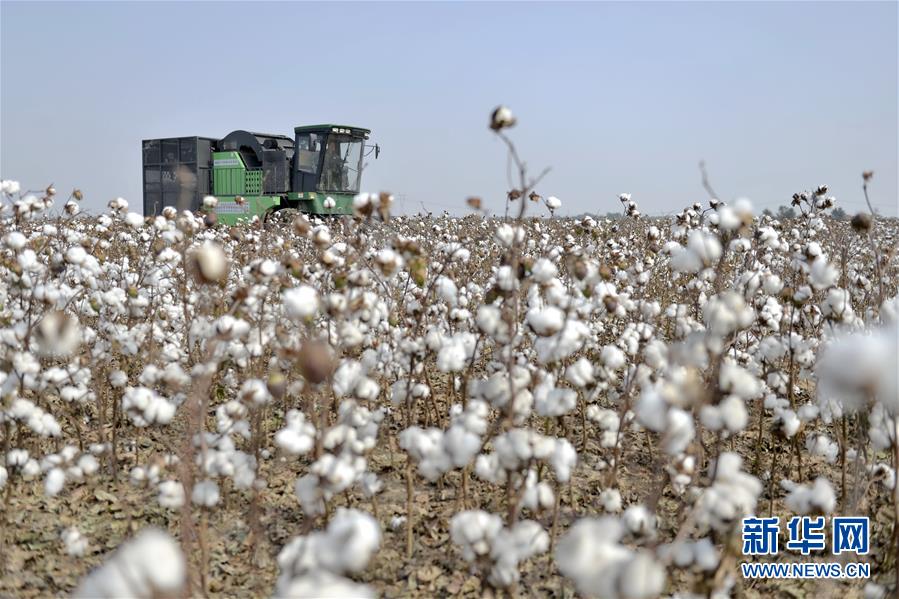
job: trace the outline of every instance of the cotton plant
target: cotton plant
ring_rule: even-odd
[[[85,577],[74,591],[73,596],[80,598],[106,598],[111,599],[124,596],[148,599],[162,595],[174,595],[182,591],[186,582],[187,570],[183,554],[179,546],[167,533],[152,528],[143,530],[134,538],[123,545],[102,565]]]
[[[560,218],[561,204],[521,182],[508,192],[509,217],[492,218],[474,197],[469,218],[392,216],[390,194],[360,194],[349,220],[298,215],[283,223],[216,224],[209,214],[223,203],[204,199],[201,213],[169,207],[147,219],[118,197],[104,213],[86,218],[74,193],[66,202],[48,190],[26,193],[15,182],[3,181],[0,220],[0,380],[0,486],[13,500],[37,492],[49,505],[84,487],[78,511],[94,502],[94,485],[115,489],[124,511],[136,511],[141,502],[156,505],[183,532],[187,552],[222,538],[204,519],[236,515],[255,532],[286,480],[292,481],[302,533],[283,548],[276,596],[371,595],[395,590],[388,581],[353,581],[378,550],[406,540],[410,565],[429,555],[415,546],[432,524],[451,540],[453,567],[467,565],[487,585],[512,592],[533,581],[532,564],[553,545],[557,569],[583,595],[640,597],[693,591],[718,595],[741,590],[728,544],[741,518],[752,513],[841,514],[860,506],[867,516],[883,518],[896,505],[896,421],[894,373],[896,302],[895,222],[865,213],[843,224],[826,216],[835,201],[822,187],[795,195],[796,220],[756,214],[746,200],[694,202],[667,219],[644,218],[631,195],[620,197],[623,218]],[[189,564],[191,586],[169,591],[153,585],[148,595],[208,592],[213,556]],[[97,551],[80,522],[78,534],[65,523],[53,532],[71,559]],[[405,494],[408,501],[378,515],[378,497]],[[506,108],[491,121],[504,136],[514,119]],[[341,510],[370,500],[375,518]],[[555,213],[552,219],[527,218],[543,205]],[[435,501],[453,501],[451,514],[434,509]],[[49,209],[64,215],[59,221],[42,219]],[[881,574],[877,588],[892,589]]]
[[[381,543],[381,533],[377,522],[368,514],[358,510],[340,508],[325,530],[294,538],[283,547],[277,558],[279,573],[274,596],[285,597],[355,596],[363,597],[375,595],[368,586],[352,582],[346,575],[363,571]]]
[[[667,576],[664,564],[649,550],[633,550],[621,542],[625,534],[625,525],[612,515],[598,518],[583,518],[577,521],[559,542],[554,555],[555,562],[561,573],[573,582],[578,591],[586,596],[634,598],[647,598],[659,596],[665,588]]]
[[[450,538],[460,549],[465,560],[470,563],[473,569],[483,568],[487,573],[487,581],[496,588],[514,587],[520,581],[520,563],[546,552],[549,547],[549,536],[539,523],[531,520],[520,521],[507,528],[499,516],[478,510],[469,510],[455,514],[450,523]]]

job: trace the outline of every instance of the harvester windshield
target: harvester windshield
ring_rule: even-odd
[[[363,148],[364,140],[347,135],[331,133],[327,139],[321,179],[318,187],[320,191],[355,193],[359,191],[362,166]]]

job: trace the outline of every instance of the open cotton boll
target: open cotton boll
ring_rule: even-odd
[[[316,571],[294,578],[286,579],[277,583],[273,597],[280,599],[365,599],[377,597],[369,586],[355,582],[349,579],[324,571]],[[331,201],[333,207],[334,201],[331,197],[327,199]]]
[[[544,336],[548,336],[553,335],[561,330],[565,323],[565,315],[562,310],[554,306],[550,306],[542,309],[532,308],[527,312],[526,321],[531,328],[537,335]]]
[[[179,545],[166,533],[153,528],[141,531],[137,536],[120,547],[106,562],[83,579],[72,595],[77,599],[119,599],[123,597],[138,599],[153,599],[163,596],[176,596],[183,588],[186,578],[186,570],[184,558]]]
[[[678,246],[671,251],[671,266],[675,271],[687,273],[694,273],[715,264],[721,256],[722,248],[717,237],[694,229],[689,235],[686,247]]]
[[[124,219],[126,224],[136,230],[142,228],[144,224],[144,219],[143,215],[133,212],[129,212]]]
[[[277,558],[280,573],[276,588],[284,590],[285,596],[294,581],[304,581],[310,576],[314,579],[323,572],[336,576],[352,572],[359,572],[363,570],[379,547],[381,534],[379,525],[372,516],[359,510],[340,508],[325,530],[294,538],[282,549]],[[328,586],[318,590],[327,597]],[[338,580],[326,576],[324,582]],[[276,596],[281,596],[280,592],[276,591]]]
[[[158,484],[158,495],[157,500],[162,507],[173,509],[178,509],[184,505],[185,497],[184,489],[181,483],[175,480],[166,480]]]
[[[454,515],[450,523],[450,536],[454,544],[460,547],[465,561],[472,562],[480,556],[484,556],[490,553],[493,541],[499,532],[503,528],[502,519],[497,515],[480,510],[466,510]]]
[[[66,554],[75,557],[79,557],[83,556],[87,549],[88,545],[88,541],[75,526],[63,530],[60,537],[64,545]]]
[[[870,333],[858,333],[839,336],[823,350],[816,364],[816,372],[819,378],[818,395],[819,405],[833,399],[850,412],[860,409],[873,399],[881,403],[891,416],[899,416],[899,382],[896,375],[896,357],[899,344],[899,330],[895,324],[877,328]]]
[[[614,513],[619,513],[622,509],[622,498],[619,489],[604,489],[599,496],[599,501],[600,505],[605,512]]]
[[[555,385],[555,378],[551,375],[547,375],[541,383],[536,386],[533,392],[535,407],[538,414],[542,416],[549,416],[554,417],[561,416],[570,412],[576,407],[577,401],[577,393],[571,389],[557,388]]]
[[[215,481],[207,479],[198,482],[194,485],[191,498],[193,503],[202,507],[214,507],[219,501],[220,497],[219,488]]]
[[[470,333],[457,333],[448,339],[444,339],[441,347],[437,355],[437,368],[442,372],[460,372],[466,367],[474,352],[476,340],[474,336]]]
[[[160,396],[154,391],[146,387],[127,387],[122,402],[123,410],[137,427],[145,427],[154,424],[168,424],[172,419],[176,410],[175,405]]]
[[[828,480],[823,477],[818,477],[811,486],[801,485],[796,487],[790,492],[785,501],[787,508],[799,515],[819,515],[832,513],[836,507],[836,499],[834,489]]]
[[[573,581],[578,591],[584,595],[601,597],[611,599],[618,597],[618,575],[633,553],[627,547],[618,544],[624,533],[624,526],[614,517],[605,516],[600,518],[581,518],[574,524],[558,543],[555,554],[555,560],[560,572],[566,577]]]
[[[645,538],[650,538],[655,535],[656,523],[656,517],[646,507],[641,504],[635,504],[627,508],[624,512],[622,519],[628,531],[638,539]]]
[[[314,444],[315,427],[307,421],[304,413],[295,409],[290,409],[285,417],[286,425],[275,434],[274,441],[276,446],[293,455],[299,455],[304,454],[311,450]]]
[[[315,316],[319,309],[320,302],[318,293],[313,287],[306,285],[302,285],[297,287],[284,291],[282,295],[282,301],[287,315],[294,320],[305,321]]]
[[[593,370],[593,366],[590,361],[583,357],[567,367],[565,373],[565,379],[574,386],[583,388],[595,381]]]
[[[493,540],[491,552],[491,558],[495,561],[488,578],[492,585],[504,588],[512,585],[518,582],[520,578],[519,564],[532,557],[546,552],[549,546],[549,536],[540,524],[531,520],[525,520],[517,523],[509,529],[505,528],[499,531]]]
[[[619,577],[620,596],[629,599],[651,599],[659,596],[665,587],[666,579],[665,567],[651,554],[645,551],[638,551],[632,558],[627,561]]]
[[[662,445],[663,449],[668,455],[675,456],[685,451],[695,436],[695,430],[692,417],[686,412],[678,408],[670,408],[667,413],[667,425],[662,440]]]
[[[701,530],[710,528],[722,532],[729,530],[733,523],[745,515],[754,513],[758,497],[762,490],[762,484],[757,478],[741,471],[742,459],[737,453],[723,452],[719,457],[716,464],[709,468],[715,472],[714,482],[702,492],[695,504],[696,518]]]
[[[50,497],[56,496],[62,489],[66,480],[65,472],[59,468],[52,468],[46,476],[44,486],[46,495]]]
[[[23,234],[17,231],[11,231],[4,236],[3,239],[4,244],[11,250],[18,251],[25,247],[27,239]]]
[[[806,449],[813,455],[824,457],[828,463],[835,463],[839,454],[839,444],[833,441],[828,436],[821,434],[816,435],[809,435],[806,439]]]
[[[435,290],[439,298],[451,306],[458,306],[458,288],[453,280],[445,276],[440,275],[437,280],[435,286]]]

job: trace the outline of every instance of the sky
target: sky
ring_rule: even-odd
[[[870,189],[873,205],[886,215],[897,214],[897,2],[445,3],[131,3],[46,3],[1,1],[0,12],[0,176],[38,190],[53,182],[61,195],[80,187],[86,208],[101,211],[112,197],[125,197],[138,212],[141,206],[141,139],[196,135],[220,138],[237,129],[292,135],[293,126],[330,122],[368,127],[383,152],[363,173],[363,190],[393,192],[402,211],[465,214],[465,198],[479,195],[490,210],[501,214],[508,186],[506,149],[486,125],[494,106],[508,105],[519,121],[509,133],[533,174],[551,168],[537,191],[563,200],[559,215],[619,211],[618,193],[629,192],[645,214],[666,214],[707,198],[697,164],[704,159],[712,185],[725,202],[748,196],[759,210],[788,203],[793,193],[826,184],[847,213],[862,210],[861,172],[875,171]]]

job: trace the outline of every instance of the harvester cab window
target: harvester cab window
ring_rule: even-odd
[[[328,140],[325,155],[323,172],[319,189],[323,191],[346,192],[356,193],[359,189],[362,153],[363,140],[341,135],[331,134]]]
[[[317,133],[307,133],[297,137],[296,158],[297,169],[307,173],[314,174],[318,171],[319,157],[321,152],[322,140],[322,136]]]

